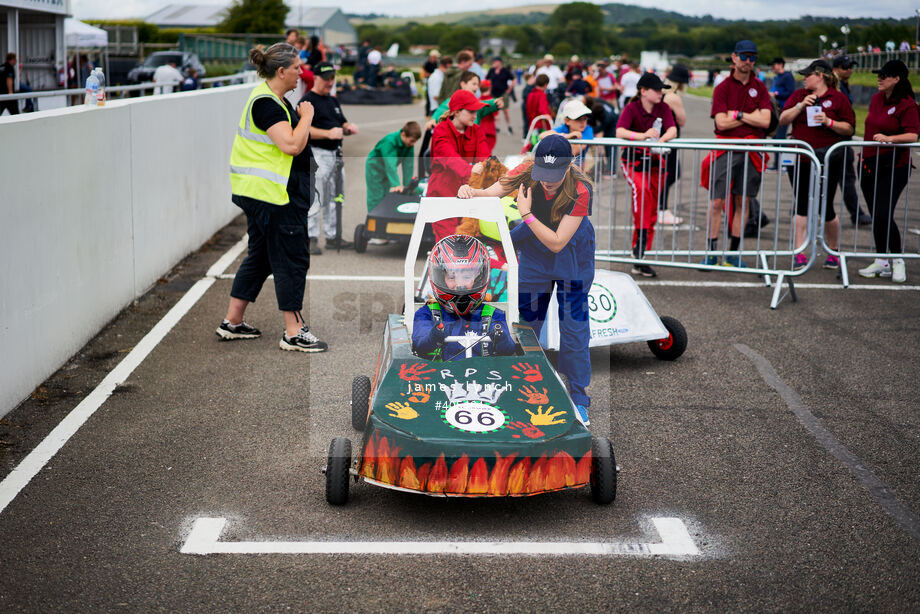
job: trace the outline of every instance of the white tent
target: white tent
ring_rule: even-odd
[[[65,35],[65,43],[68,48],[103,48],[107,47],[108,41],[108,34],[105,30],[90,25],[72,18],[66,18],[64,23]]]

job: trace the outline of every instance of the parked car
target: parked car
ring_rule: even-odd
[[[178,70],[186,77],[192,67],[197,70],[198,77],[204,77],[206,73],[205,68],[196,54],[190,52],[168,51],[159,51],[153,53],[146,58],[143,63],[132,69],[128,74],[128,81],[138,83],[152,81],[154,73],[158,67],[174,61]]]

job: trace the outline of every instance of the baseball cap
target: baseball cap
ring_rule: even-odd
[[[552,54],[548,53],[544,55],[543,60],[545,60],[554,61],[554,57]]]
[[[313,69],[313,74],[325,80],[330,80],[335,78],[336,71],[334,65],[328,62],[320,62]]]
[[[783,65],[786,63],[783,57],[775,57],[772,61],[771,59],[770,65],[778,64]]]
[[[472,111],[477,111],[487,105],[477,99],[473,93],[465,90],[457,90],[451,97],[449,103],[449,112],[452,113],[459,110],[464,109]]]
[[[666,78],[675,83],[689,84],[691,75],[687,66],[678,63],[673,65],[671,71],[667,74]]]
[[[748,40],[741,40],[736,43],[733,53],[738,54],[742,53],[753,54],[757,54],[758,52],[756,44],[752,41]]]
[[[909,74],[907,67],[901,60],[890,60],[883,65],[882,68],[871,71],[877,74],[881,77],[899,77],[903,80],[907,78]]]
[[[821,59],[818,59],[813,61],[805,68],[796,72],[802,75],[807,76],[813,73],[829,74],[833,73],[831,65],[825,60]]]
[[[487,79],[482,79],[480,82],[480,90],[483,91],[491,89],[491,81]]]
[[[535,180],[539,181],[556,182],[562,180],[573,158],[571,146],[566,138],[558,134],[551,134],[538,142],[534,152],[534,165],[531,171],[531,177]]]
[[[565,103],[563,110],[563,117],[570,119],[579,119],[583,117],[591,115],[591,110],[582,102],[576,99],[572,99]]]
[[[664,84],[658,76],[652,73],[644,73],[636,84],[637,88],[645,88],[660,91],[664,89],[670,89],[670,86]]]
[[[855,62],[847,55],[841,55],[834,58],[833,67],[836,68],[848,69],[854,66]]]

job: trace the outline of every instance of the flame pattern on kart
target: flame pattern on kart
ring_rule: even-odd
[[[478,496],[526,496],[570,488],[578,488],[589,484],[592,461],[590,450],[577,461],[568,452],[557,450],[552,455],[544,454],[535,460],[528,457],[518,458],[518,452],[503,456],[496,451],[492,460],[480,456],[474,460],[464,453],[449,465],[444,453],[433,460],[427,460],[418,467],[412,455],[400,456],[401,448],[392,446],[387,438],[375,430],[365,445],[360,473],[366,478],[387,485],[430,494],[473,497]]]

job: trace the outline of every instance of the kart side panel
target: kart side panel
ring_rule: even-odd
[[[626,273],[597,269],[588,299],[590,330],[589,347],[602,346],[667,338],[669,333],[634,279]],[[546,349],[558,350],[559,346],[559,329],[557,300],[554,293],[548,308],[546,321],[541,338]]]

